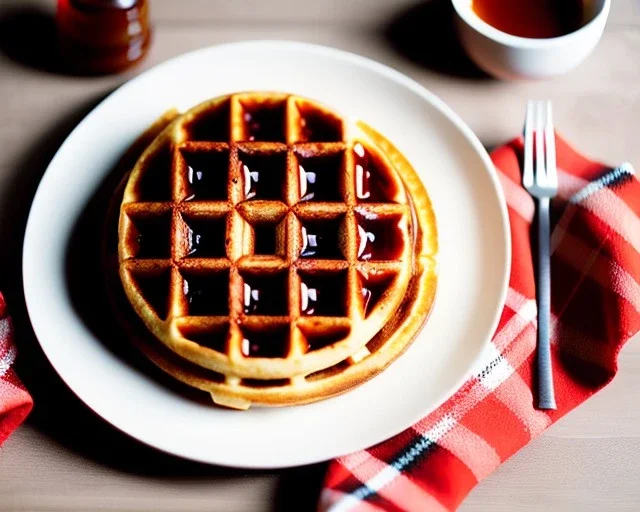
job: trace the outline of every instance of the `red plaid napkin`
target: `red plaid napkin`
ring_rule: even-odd
[[[480,373],[466,382],[458,392],[439,408],[412,427],[393,438],[369,449],[340,458],[330,464],[319,506],[320,511],[454,511],[475,485],[490,474],[503,462],[560,418],[605,386],[617,373],[617,356],[620,349],[640,328],[640,184],[628,163],[614,170],[586,159],[557,136],[557,152],[559,171],[559,197],[554,200],[555,225],[552,235],[552,353],[558,410],[554,411],[537,410],[532,392],[535,388],[536,307],[530,229],[534,213],[534,202],[521,186],[522,137],[492,152],[492,158],[497,168],[508,204],[512,238],[512,270],[508,295],[501,319]]]
[[[13,332],[11,320],[6,314],[6,305],[3,297],[0,292],[0,445],[24,420],[31,410],[33,405],[32,399],[20,382],[11,368],[16,356],[16,351],[13,341]]]

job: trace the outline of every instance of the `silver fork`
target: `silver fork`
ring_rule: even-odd
[[[550,199],[556,195],[558,187],[556,163],[555,136],[552,117],[552,106],[550,101],[528,101],[524,133],[524,157],[523,186],[537,201],[538,227],[538,274],[537,278],[538,334],[538,408],[543,409],[556,409],[550,352],[550,338],[549,333],[550,311]]]

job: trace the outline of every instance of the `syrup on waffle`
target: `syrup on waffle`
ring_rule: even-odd
[[[210,100],[177,117],[142,154],[126,182],[119,212],[118,255],[120,284],[139,325],[131,334],[161,368],[184,382],[209,392],[217,404],[243,409],[252,404],[279,405],[311,402],[348,390],[381,371],[410,344],[430,313],[435,291],[437,235],[429,197],[411,166],[386,139],[362,122],[351,124],[324,106],[302,97],[275,93],[241,93]]]

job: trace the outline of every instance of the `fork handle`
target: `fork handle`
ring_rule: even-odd
[[[540,409],[556,409],[552,371],[549,328],[550,320],[550,232],[550,198],[540,198],[538,206],[538,276],[537,280],[538,302],[538,381],[539,385],[538,404]]]

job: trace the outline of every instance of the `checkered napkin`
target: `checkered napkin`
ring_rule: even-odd
[[[448,511],[456,509],[475,485],[490,474],[503,462],[560,418],[605,386],[617,373],[617,355],[621,348],[640,328],[640,185],[629,163],[613,169],[587,159],[557,136],[559,196],[553,200],[552,260],[552,316],[551,336],[557,411],[543,411],[535,408],[535,375],[536,319],[535,284],[531,245],[531,226],[534,215],[534,202],[521,185],[522,137],[491,153],[507,200],[512,238],[512,270],[508,294],[500,322],[482,366],[483,370],[465,383],[459,391],[439,408],[412,427],[393,438],[369,449],[340,458],[330,464],[319,506],[319,511]]]
[[[24,420],[31,410],[33,404],[32,399],[20,382],[11,368],[16,356],[16,351],[13,341],[13,331],[11,320],[6,314],[6,305],[2,294],[0,292],[0,445]]]

